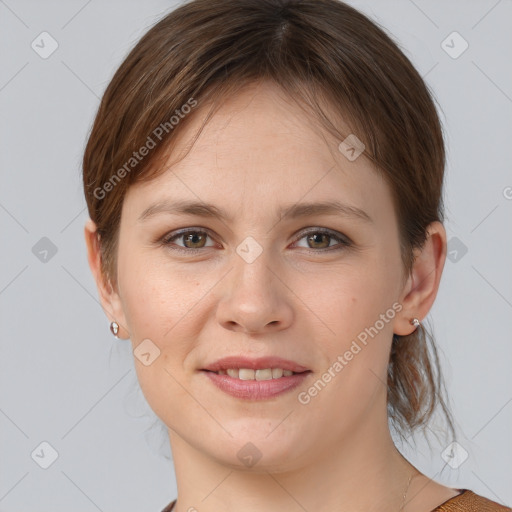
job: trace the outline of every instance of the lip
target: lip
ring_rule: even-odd
[[[201,370],[201,373],[205,374],[219,389],[234,397],[249,400],[262,400],[274,397],[290,391],[301,384],[312,371],[307,371],[280,378],[260,381],[254,380],[242,380],[225,375],[220,375],[211,371]]]
[[[276,368],[280,368],[298,373],[308,371],[309,369],[293,361],[277,357],[270,356],[251,359],[244,356],[228,356],[220,359],[202,369],[203,370],[208,370],[212,372],[216,372],[220,370],[225,370],[231,368],[243,368],[257,370],[257,369]],[[258,381],[262,383],[266,381]]]
[[[244,356],[228,356],[220,359],[200,370],[220,389],[233,397],[249,400],[262,400],[274,397],[290,391],[301,384],[308,375],[312,373],[308,368],[293,361],[274,356],[270,356],[251,359]],[[279,368],[296,372],[292,375],[275,379],[263,380],[244,380],[214,373],[220,370],[225,370],[231,368],[243,368],[256,370],[270,368]]]

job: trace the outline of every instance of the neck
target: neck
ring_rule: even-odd
[[[363,421],[358,428],[350,428],[351,436],[340,436],[336,443],[319,452],[291,468],[264,465],[262,460],[252,468],[241,468],[240,464],[219,461],[197,450],[175,431],[169,429],[178,490],[178,500],[173,512],[199,511],[206,512],[222,510],[228,512],[240,511],[251,512],[288,510],[326,512],[336,510],[364,510],[368,512],[407,512],[407,507],[401,509],[410,478],[420,473],[399,453],[394,444],[388,428],[386,411],[380,422]]]

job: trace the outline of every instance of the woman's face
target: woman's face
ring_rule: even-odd
[[[354,432],[384,427],[387,365],[394,326],[404,314],[399,303],[404,294],[397,222],[389,188],[363,155],[351,160],[337,148],[340,142],[320,131],[293,102],[288,102],[269,84],[249,88],[229,99],[207,125],[187,156],[154,180],[130,187],[123,204],[118,251],[118,321],[128,329],[135,352],[137,374],[146,399],[173,434],[198,451],[222,463],[238,467],[251,465],[245,455],[252,456],[258,468],[295,467],[330,450]],[[253,395],[260,381],[237,380],[234,395],[218,387],[204,369],[221,358],[240,355],[250,359],[280,357],[310,370],[298,377],[283,377],[281,383],[263,381],[267,394]],[[183,149],[200,126],[204,113],[198,106],[189,124],[176,141],[176,151]],[[330,209],[315,212],[302,206],[325,202],[343,204],[346,211]],[[170,210],[185,201],[204,205],[190,214]],[[296,386],[275,395],[276,387],[287,383]],[[223,217],[207,214],[206,204],[212,205]],[[281,215],[290,207],[303,215]],[[281,365],[264,362],[261,369]],[[179,233],[184,229],[194,232],[190,237]],[[258,377],[269,378],[269,372],[261,371]],[[250,367],[250,361],[235,366]]]

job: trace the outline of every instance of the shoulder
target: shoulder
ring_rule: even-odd
[[[476,493],[468,489],[460,489],[460,494],[449,499],[434,509],[432,512],[512,512],[512,508],[500,504]]]
[[[171,512],[176,502],[176,500],[174,500],[168,504],[161,512]]]
[[[512,508],[500,504],[476,493],[468,489],[459,489],[461,493],[449,499],[442,504],[435,508],[432,512],[512,512]],[[177,500],[173,500],[160,512],[171,512]]]

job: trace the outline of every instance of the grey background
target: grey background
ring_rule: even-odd
[[[86,214],[79,173],[82,152],[99,100],[115,69],[139,37],[176,3],[165,1],[52,1],[0,0],[0,221],[1,225],[0,306],[0,511],[158,511],[177,494],[166,434],[145,402],[138,387],[129,342],[114,340],[97,299],[97,292],[87,264],[83,230]],[[512,200],[511,146],[512,128],[512,4],[510,0],[451,1],[446,0],[349,1],[384,26],[399,43],[428,82],[441,106],[448,150],[445,198],[450,255],[445,267],[439,295],[428,319],[434,327],[454,415],[458,423],[460,443],[469,458],[453,470],[441,456],[447,443],[432,444],[432,450],[419,438],[417,448],[404,448],[404,454],[423,472],[446,485],[469,488],[496,501],[512,505],[512,373],[512,244],[511,240]],[[44,30],[58,42],[58,49],[45,60],[30,46]],[[441,45],[454,30],[470,45],[459,57],[462,41],[448,38],[450,56]],[[51,448],[39,445],[46,440],[59,456],[46,470],[39,466],[51,458]]]

